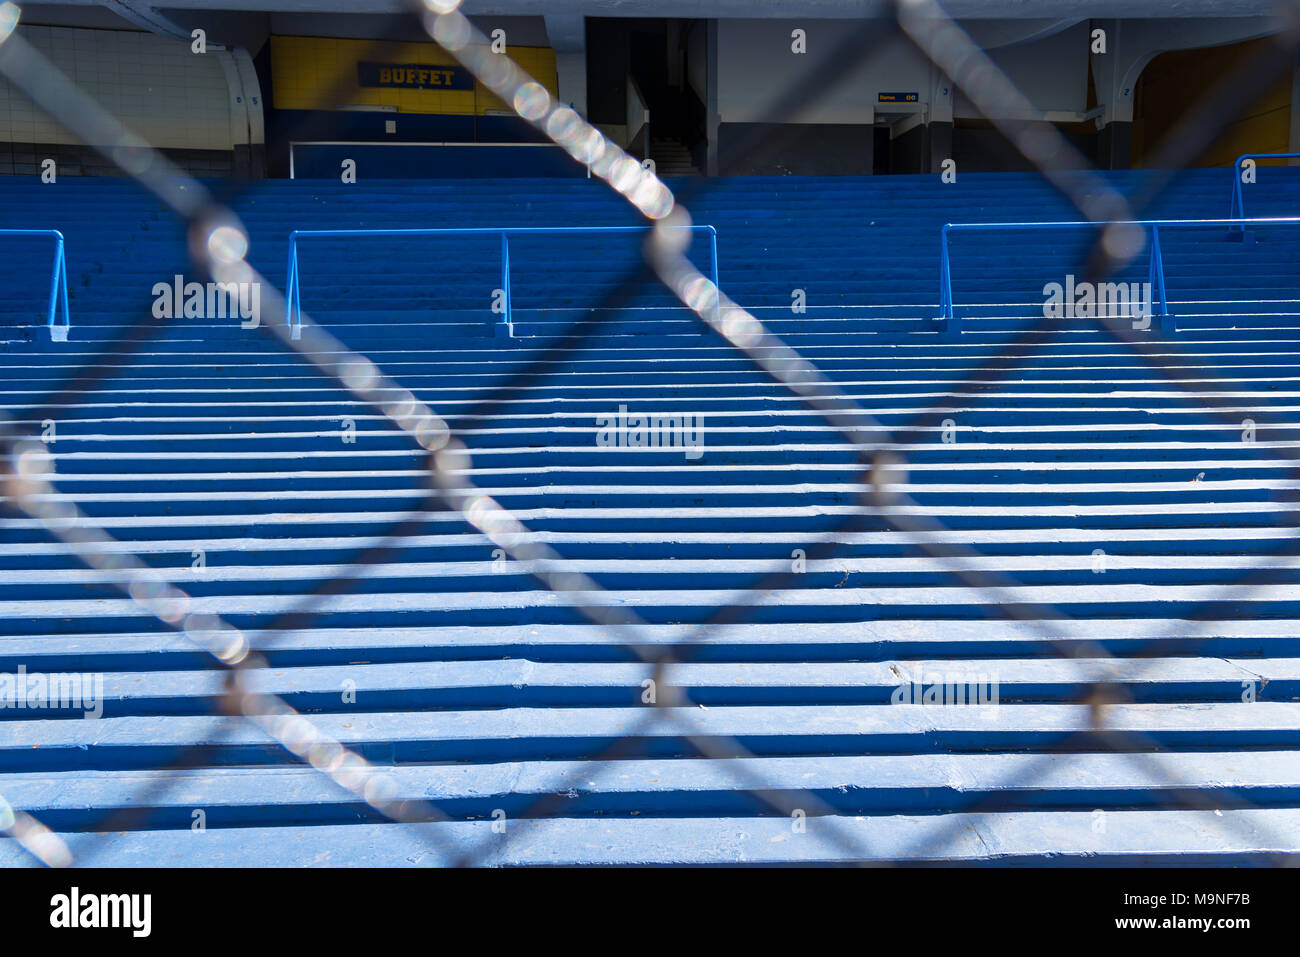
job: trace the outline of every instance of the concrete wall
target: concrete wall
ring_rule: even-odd
[[[706,21],[697,21],[687,34],[686,47],[686,81],[701,101],[707,103],[708,93],[708,25]]]
[[[141,32],[65,28],[42,26],[21,26],[19,32],[83,89],[145,140],[161,148],[197,150],[231,150],[238,145],[247,145],[249,124],[233,115],[253,106],[238,87],[232,88],[230,77],[233,53],[213,50],[203,55],[192,54],[189,44]],[[47,144],[76,144],[78,140],[33,105],[25,95],[0,78],[0,141]]]
[[[1066,112],[1081,113],[1085,111],[1088,91],[1089,21],[1083,21],[1067,29],[1038,40],[989,51],[989,58],[1008,76],[1039,112]],[[960,90],[954,101],[953,111],[955,119],[974,119],[982,115]]]
[[[967,169],[1013,169],[1024,164],[970,99],[958,89],[949,98],[943,91],[954,86],[902,37],[869,51],[852,51],[845,71],[832,61],[850,27],[840,20],[788,19],[718,21],[717,54],[719,144],[726,145],[728,127],[753,129],[772,124],[832,127],[816,137],[786,138],[793,153],[764,157],[763,165],[775,164],[793,172],[829,172],[844,165],[844,157],[818,158],[808,154],[814,142],[860,151],[860,137],[848,133],[852,127],[890,126],[895,142],[884,152],[876,148],[875,172],[883,169],[881,155],[890,155],[889,168],[899,171],[931,171],[942,155],[966,160]],[[1055,123],[1085,154],[1104,166],[1129,167],[1134,95],[1145,68],[1164,51],[1202,51],[1180,58],[1164,58],[1149,86],[1158,116],[1148,115],[1139,157],[1161,125],[1168,125],[1180,112],[1180,96],[1190,104],[1224,80],[1226,59],[1213,51],[1219,46],[1262,36],[1277,29],[1276,24],[1254,17],[1197,18],[1162,20],[1097,20],[1077,16],[1053,19],[968,21],[967,25],[989,58],[1028,100],[1027,117]],[[1223,148],[1199,160],[1218,163],[1248,149],[1279,148],[1298,140],[1288,70],[1258,103],[1238,103],[1221,138]],[[838,82],[782,117],[773,110],[800,82],[819,75],[839,76]],[[880,103],[881,93],[915,94],[915,103]],[[805,30],[807,53],[793,53],[791,31]],[[1090,48],[1094,29],[1106,30],[1106,50],[1093,52]],[[855,160],[848,164],[857,172],[873,171]]]
[[[772,121],[772,108],[784,92],[828,65],[846,31],[845,23],[831,20],[799,19],[795,20],[722,20],[718,25],[719,116],[723,123],[750,123]],[[878,92],[916,91],[923,94],[929,84],[929,66],[910,46],[899,43],[879,52],[876,57],[859,59],[841,82],[788,118],[785,122],[829,124],[873,124]],[[797,27],[807,32],[807,53],[797,55],[791,51],[791,31]]]
[[[1293,72],[1287,68],[1286,55],[1268,38],[1205,50],[1171,51],[1155,57],[1142,72],[1136,98],[1133,147],[1135,165],[1142,166],[1159,161],[1158,148],[1190,113],[1203,117],[1207,98],[1236,71],[1243,68],[1277,77],[1258,97],[1235,99],[1213,119],[1222,125],[1209,148],[1195,158],[1195,165],[1231,165],[1238,155],[1249,152],[1285,152],[1291,150],[1293,107]]]

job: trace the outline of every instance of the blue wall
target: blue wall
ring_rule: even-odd
[[[294,177],[310,179],[340,179],[342,161],[349,158],[356,161],[358,178],[494,178],[523,176],[530,177],[586,177],[586,169],[556,146],[430,145],[391,146],[386,144],[368,145],[345,143],[336,145],[300,144],[294,148]]]

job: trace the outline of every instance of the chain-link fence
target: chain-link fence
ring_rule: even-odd
[[[669,653],[642,633],[643,623],[631,609],[601,599],[601,588],[468,477],[472,451],[436,409],[304,314],[300,338],[280,322],[263,323],[260,330],[391,421],[427,459],[424,498],[405,518],[354,556],[345,573],[329,578],[255,634],[200,611],[181,585],[114,544],[109,534],[55,491],[48,448],[5,425],[6,504],[75,550],[88,567],[124,573],[120,590],[150,616],[189,639],[225,671],[224,734],[250,721],[291,753],[384,818],[399,823],[435,863],[469,865],[502,861],[515,829],[488,833],[472,847],[448,841],[436,825],[454,819],[434,802],[414,800],[391,783],[385,768],[364,758],[255,681],[271,650],[308,624],[438,512],[453,512],[585,619],[608,629],[643,662],[644,676],[659,691],[638,722],[555,781],[521,819],[561,818],[574,787],[591,785],[623,759],[642,755],[651,730],[668,725],[771,812],[803,817],[838,860],[880,864],[900,859],[896,840],[883,848],[814,793],[771,781],[742,742],[701,725],[695,702],[671,681],[672,666],[689,658],[689,639]],[[1279,548],[1186,617],[1177,635],[1151,635],[1147,644],[1120,659],[1070,625],[1068,613],[1025,599],[1011,578],[995,572],[900,489],[911,444],[978,392],[994,385],[1056,334],[1047,318],[1030,324],[927,411],[900,426],[886,427],[696,267],[686,255],[690,205],[714,188],[713,179],[687,182],[678,194],[501,53],[451,0],[428,0],[413,12],[421,27],[503,101],[634,207],[649,222],[643,268],[627,276],[588,316],[533,351],[463,417],[487,416],[572,354],[646,283],[662,283],[710,329],[835,429],[854,451],[858,504],[843,522],[806,547],[808,562],[836,557],[844,533],[870,528],[899,532],[912,550],[936,562],[955,585],[980,592],[1002,617],[1041,637],[1041,647],[1074,662],[1087,724],[1053,745],[1057,754],[1114,752],[1174,806],[1211,812],[1250,809],[1251,801],[1230,788],[1177,780],[1170,762],[1153,760],[1162,744],[1113,717],[1132,701],[1129,689],[1157,657],[1161,638],[1209,632],[1256,589],[1271,583],[1269,559],[1300,552],[1300,537],[1279,539]],[[892,44],[914,44],[1084,218],[1098,224],[1097,240],[1080,271],[1095,283],[1124,270],[1144,252],[1144,233],[1127,222],[1142,219],[1162,184],[1130,200],[1090,165],[1054,126],[1035,119],[1035,108],[969,35],[932,0],[864,5],[860,21],[848,21],[834,57],[772,100],[771,124],[793,116]],[[185,222],[192,263],[214,281],[276,287],[248,264],[249,235],[230,208],[243,186],[230,182],[220,198],[132,134],[14,31],[21,11],[7,2],[0,9],[0,73],[84,143],[93,144]],[[1224,425],[1240,426],[1240,403],[1208,388],[1176,341],[1140,332],[1126,318],[1100,317],[1096,324]],[[1273,70],[1253,63],[1171,133],[1152,166],[1171,170],[1195,158],[1227,122],[1221,103],[1247,102],[1278,78]],[[901,855],[910,861],[945,860],[974,819],[1021,807],[1009,794],[1032,785],[1047,767],[1027,755],[1012,778],[942,817]],[[19,807],[6,808],[7,834],[45,865],[94,864],[97,845],[52,830]],[[97,361],[77,371],[32,419],[55,417],[65,398],[94,391],[156,330],[145,313]],[[794,570],[768,575],[720,604],[696,638],[715,626],[746,622],[768,592],[800,586]],[[149,826],[150,810],[179,778],[161,773],[121,811],[107,814],[86,832],[121,832]],[[1216,816],[1212,826],[1250,829],[1252,843],[1289,861],[1297,841],[1231,814]],[[185,749],[160,772],[200,767],[218,737]],[[761,146],[768,132],[746,135],[718,159],[720,169]],[[1298,44],[1293,6],[1286,4],[1275,40],[1290,53]],[[278,316],[285,301],[274,291],[263,293],[263,311]],[[1278,416],[1262,407],[1251,415],[1264,428]],[[1294,463],[1297,450],[1282,445],[1272,451]],[[339,102],[336,91],[321,91],[321,104]]]

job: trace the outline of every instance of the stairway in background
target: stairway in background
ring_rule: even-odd
[[[1016,174],[977,174],[947,186],[934,177],[737,178],[712,181],[689,206],[695,222],[717,227],[721,280],[729,293],[781,332],[836,337],[853,332],[934,332],[939,298],[939,232],[945,222],[1077,219],[1079,215],[1048,185]],[[354,185],[264,180],[239,197],[236,206],[254,236],[251,259],[271,282],[284,285],[289,229],[639,224],[631,208],[597,181],[369,181]],[[303,304],[355,344],[482,338],[491,334],[493,291],[501,285],[499,240],[458,238],[305,240],[301,250]],[[12,179],[0,181],[0,227],[60,227],[66,234],[75,341],[90,342],[150,313],[153,284],[187,271],[183,230],[132,184],[116,180],[71,181],[54,189]],[[1162,230],[1169,297],[1184,329],[1247,329],[1294,324],[1298,314],[1293,229],[1259,229],[1256,244],[1229,243],[1221,229]],[[953,234],[952,258],[957,309],[987,331],[1016,329],[1042,312],[1043,285],[1077,269],[1090,236],[1080,232]],[[595,308],[641,258],[639,238],[605,236],[511,240],[512,294],[520,336],[550,336]],[[0,240],[0,277],[8,294],[0,298],[0,339],[26,337],[48,294],[44,255],[12,256],[14,240]],[[698,335],[699,325],[667,292],[652,282],[640,285],[612,316],[608,331],[641,336]],[[1227,208],[1227,184],[1222,169],[1183,173],[1146,214],[1160,219],[1220,216]],[[1249,216],[1290,215],[1300,206],[1300,179],[1279,167],[1245,196]],[[243,342],[231,324],[172,319],[166,334]],[[1151,174],[1142,171],[1110,174],[1122,189],[1136,193]],[[1146,255],[1140,254],[1122,279],[1146,280]],[[708,252],[697,241],[691,256],[703,268]],[[792,312],[796,290],[802,290],[807,312]]]
[[[695,164],[690,151],[680,140],[669,138],[652,138],[651,157],[655,163],[657,173],[664,177],[698,176],[702,173]]]
[[[895,435],[914,517],[943,524],[937,542],[974,550],[974,566],[1014,580],[1006,595],[1030,620],[1001,618],[990,594],[964,586],[875,514],[858,515],[855,451],[821,418],[648,284],[566,356],[544,354],[568,321],[590,314],[638,256],[636,242],[566,240],[511,248],[518,339],[491,339],[490,291],[500,282],[492,243],[322,242],[303,253],[303,306],[446,419],[471,449],[470,477],[604,592],[589,597],[641,615],[646,646],[686,660],[667,675],[699,706],[684,714],[704,736],[734,737],[755,755],[741,765],[701,760],[676,723],[642,730],[638,755],[576,777],[578,765],[642,720],[645,669],[615,631],[588,623],[457,516],[439,510],[365,573],[349,563],[421,500],[427,457],[390,423],[259,331],[207,319],[163,323],[101,381],[59,397],[54,444],[58,493],[210,611],[243,628],[272,665],[257,681],[391,774],[398,795],[428,798],[455,820],[431,826],[457,850],[490,840],[495,810],[510,822],[489,863],[830,862],[853,856],[833,836],[846,831],[875,857],[1015,863],[1261,863],[1269,851],[1300,852],[1300,569],[1279,553],[1295,533],[1300,359],[1298,233],[1261,233],[1253,246],[1206,234],[1162,239],[1182,330],[1169,342],[1150,332],[1164,363],[1229,410],[1226,423],[1198,405],[1162,370],[1080,319],[1018,358],[1008,355],[1016,331],[1041,308],[1040,286],[1079,261],[1071,241],[1010,236],[953,249],[966,335],[937,335],[937,231],[944,221],[1068,217],[1059,199],[1027,177],[991,174],[948,187],[928,178],[726,180],[691,204],[694,221],[718,227],[722,284]],[[124,572],[88,569],[35,521],[0,517],[0,672],[102,672],[104,717],[0,709],[0,795],[60,832],[79,832],[147,792],[147,824],[76,838],[98,864],[428,864],[443,860],[244,724],[214,718],[223,680],[187,639],[146,616],[115,588]],[[79,182],[65,191],[0,180],[0,224],[65,229],[74,299],[70,342],[51,344],[37,323],[45,266],[5,275],[2,408],[16,430],[39,437],[44,398],[149,306],[151,287],[174,274],[184,234],[122,182]],[[340,185],[264,182],[239,201],[258,268],[282,282],[289,228],[632,223],[632,215],[594,184],[477,181]],[[701,417],[698,449],[605,447],[600,422],[620,412]],[[939,677],[998,682],[996,709],[891,703],[899,689]],[[1186,175],[1152,215],[1217,216],[1227,204],[1224,170]],[[1135,699],[1105,713],[1135,755],[1089,735],[1086,680],[1112,672]],[[779,791],[812,791],[833,817],[809,816],[803,834],[746,792],[747,776]],[[261,630],[336,576],[354,578],[307,626],[276,635]],[[1295,211],[1300,176],[1274,171],[1246,200],[1251,216]],[[1207,786],[1254,807],[1216,811],[1178,806],[1180,786]],[[551,820],[521,820],[536,798],[563,785],[566,803]],[[739,595],[756,604],[737,624],[701,626]],[[1223,590],[1261,564],[1270,582],[1245,598]],[[490,408],[481,404],[527,364],[541,371]],[[159,771],[195,741],[208,745],[197,767]],[[802,561],[802,574],[779,587],[750,588]],[[207,812],[201,846],[190,830],[194,807]],[[1042,604],[1074,620],[1032,621]],[[980,367],[994,370],[973,390],[959,386]],[[791,312],[792,290],[805,290],[808,312]],[[22,851],[2,842],[0,862],[20,863]]]

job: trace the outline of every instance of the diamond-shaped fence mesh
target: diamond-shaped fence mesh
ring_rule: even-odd
[[[1298,551],[1285,493],[1277,503],[1282,528],[1269,550],[1237,563],[1237,579],[1187,587],[1188,607],[1119,643],[1072,607],[1068,590],[1033,588],[1035,560],[988,559],[978,534],[945,523],[906,492],[909,468],[936,468],[926,449],[958,417],[1004,386],[1032,390],[1018,370],[1061,331],[1044,313],[967,367],[959,367],[923,412],[873,413],[856,392],[790,346],[708,274],[690,240],[690,208],[716,188],[716,180],[686,181],[676,196],[653,171],[556,98],[473,25],[455,0],[428,0],[412,14],[425,31],[496,96],[630,204],[647,223],[641,258],[597,303],[468,401],[445,410],[304,313],[300,331],[275,320],[259,326],[304,373],[370,410],[423,464],[423,472],[384,530],[348,559],[324,568],[310,589],[247,625],[187,592],[183,578],[151,564],[61,491],[49,448],[17,426],[5,425],[5,500],[9,511],[63,543],[149,617],[193,643],[224,676],[214,724],[175,723],[177,737],[132,798],[79,833],[59,833],[19,806],[5,808],[6,834],[39,862],[60,866],[94,863],[109,837],[150,826],[154,807],[225,741],[235,740],[250,723],[347,794],[363,818],[395,821],[421,861],[471,866],[510,860],[512,843],[528,841],[532,860],[544,856],[547,821],[563,817],[575,791],[653,754],[656,736],[674,735],[753,799],[758,812],[802,819],[821,859],[871,864],[961,859],[983,818],[1020,810],[1035,787],[1071,787],[1073,758],[1144,783],[1163,806],[1203,812],[1199,827],[1241,831],[1266,856],[1287,862],[1296,850],[1295,834],[1274,833],[1246,795],[1185,769],[1166,745],[1184,729],[1145,722],[1131,690],[1163,662],[1162,642],[1188,646],[1254,614],[1252,602],[1279,601],[1288,584],[1275,570]],[[597,583],[599,564],[565,556],[554,535],[534,532],[504,496],[472,482],[477,426],[583,355],[592,334],[649,291],[672,294],[730,354],[744,357],[790,411],[803,410],[856,476],[819,536],[792,535],[808,566],[833,567],[850,541],[888,541],[894,561],[920,568],[951,601],[982,607],[990,620],[1015,623],[1035,652],[1058,661],[1054,680],[1072,687],[1073,706],[1059,706],[1042,753],[981,755],[986,783],[927,820],[906,825],[849,815],[754,748],[763,730],[711,716],[673,676],[717,633],[737,624],[760,621],[769,596],[799,591],[801,569],[765,560],[744,586],[695,594],[707,611],[670,644],[648,633],[643,617]],[[638,720],[618,725],[594,751],[553,763],[556,770],[500,831],[485,821],[473,840],[451,839],[437,826],[464,816],[416,796],[396,764],[365,756],[327,723],[267,690],[268,655],[360,595],[369,571],[418,538],[455,528],[483,538],[501,557],[639,661],[629,686],[655,689]],[[1094,229],[1080,234],[1078,276],[1099,284],[1145,263],[1147,221],[1160,189],[1127,198],[1047,122],[978,44],[932,0],[866,6],[822,67],[770,98],[773,125],[808,106],[890,45],[912,43]],[[284,295],[249,263],[249,236],[235,212],[241,186],[229,183],[220,197],[166,160],[77,87],[15,30],[21,11],[0,5],[0,74],[85,144],[104,144],[104,155],[162,202],[185,232],[191,264],[217,283],[260,283],[264,315],[287,314]],[[1140,382],[1162,382],[1180,398],[1174,409],[1198,436],[1233,433],[1248,419],[1286,489],[1300,477],[1284,411],[1220,388],[1197,354],[1121,315],[1100,315],[1095,326],[1128,349]],[[23,421],[56,420],[68,402],[89,401],[158,329],[143,316],[86,367],[67,370],[65,382]],[[1208,102],[1169,134],[1160,169],[1191,162],[1220,130]],[[1248,99],[1277,78],[1257,64],[1215,95],[1230,102]],[[982,720],[978,705],[948,726],[926,725],[923,733],[956,740]],[[764,145],[761,130],[731,146],[720,167]],[[1143,601],[1142,585],[1115,584],[1115,600]],[[1285,16],[1276,41],[1290,52],[1298,39]],[[560,259],[549,268],[578,270],[591,264]],[[334,91],[321,91],[320,103],[338,102]]]

